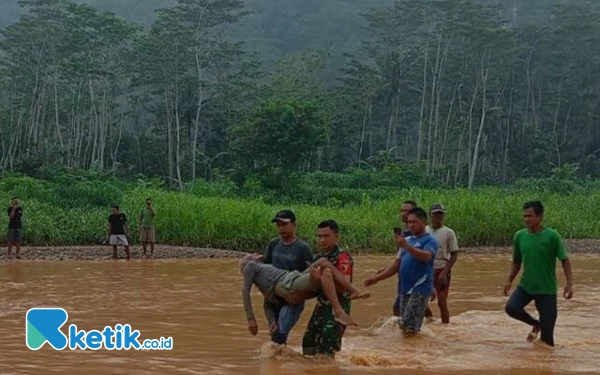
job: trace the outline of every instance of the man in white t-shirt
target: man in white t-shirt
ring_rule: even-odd
[[[443,224],[445,213],[445,208],[440,204],[433,204],[430,209],[431,225],[427,226],[426,230],[435,237],[438,243],[439,247],[434,260],[434,281],[435,297],[437,297],[442,323],[448,324],[450,319],[450,315],[447,302],[451,278],[451,270],[457,260],[459,250],[457,238],[455,232],[451,229]],[[428,306],[426,314],[428,318],[433,316],[431,309]]]

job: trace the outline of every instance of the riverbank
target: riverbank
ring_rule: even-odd
[[[22,247],[21,252],[21,261],[61,261],[70,260],[93,261],[112,260],[112,248],[108,246],[62,246],[50,247],[37,246],[33,247]],[[196,259],[219,258],[238,258],[244,255],[244,252],[229,250],[161,245],[157,245],[153,259]],[[600,240],[566,240],[565,243],[569,253],[600,253]],[[471,254],[508,254],[512,251],[510,247],[477,247],[475,248],[465,248],[463,252]],[[140,246],[132,246],[131,251],[131,259],[143,259],[143,253]],[[0,261],[7,261],[6,254],[6,248],[1,249]],[[380,254],[366,251],[352,251],[353,254]],[[123,250],[119,248],[119,258],[123,258],[125,254]]]

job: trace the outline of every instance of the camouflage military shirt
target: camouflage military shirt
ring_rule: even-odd
[[[314,310],[303,338],[303,353],[306,355],[332,355],[341,350],[341,343],[345,328],[334,320],[333,310],[329,302],[321,291],[317,297],[317,304]],[[352,282],[353,262],[351,255],[338,247],[327,254],[321,252],[315,256],[315,260],[322,258],[328,259],[342,274],[350,276]],[[351,300],[349,292],[342,294],[338,293],[338,297],[344,310],[350,315]]]

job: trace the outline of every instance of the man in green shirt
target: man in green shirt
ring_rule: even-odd
[[[139,221],[138,225],[140,233],[140,242],[142,243],[144,256],[146,256],[146,252],[148,243],[150,244],[150,257],[152,257],[154,252],[155,240],[155,236],[154,219],[156,215],[156,211],[152,204],[152,200],[148,197],[145,202],[147,206],[143,208],[140,214]]]
[[[564,296],[568,301],[573,295],[573,285],[571,264],[561,237],[557,231],[544,227],[542,223],[544,208],[541,202],[537,201],[526,202],[523,208],[524,221],[527,228],[517,232],[514,237],[513,261],[510,275],[504,287],[504,295],[508,296],[513,281],[523,265],[523,273],[520,283],[507,302],[505,310],[508,315],[533,327],[527,338],[529,342],[533,342],[541,331],[541,340],[550,346],[554,346],[553,332],[557,316],[557,282],[555,269],[557,258],[561,260],[567,283],[564,289]],[[539,314],[539,321],[526,312],[525,308],[532,300],[535,301],[536,308]]]

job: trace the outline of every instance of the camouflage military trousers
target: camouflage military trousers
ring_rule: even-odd
[[[302,346],[304,355],[332,355],[341,350],[342,338],[346,328],[335,321],[332,309],[330,305],[317,305],[312,315],[303,338]],[[348,314],[350,308],[344,308]]]

